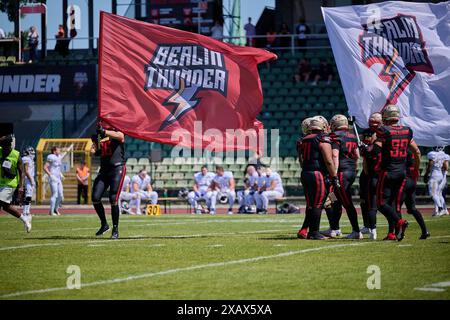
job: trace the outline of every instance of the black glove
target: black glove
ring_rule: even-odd
[[[358,146],[358,147],[360,151],[360,153],[365,154],[367,151],[368,147],[369,146],[364,143],[362,141]]]
[[[428,184],[429,180],[429,176],[427,175],[426,177],[425,175],[423,179],[425,184]]]
[[[334,188],[341,188],[341,186],[339,180],[337,176],[333,176],[331,181]]]
[[[100,125],[98,125],[97,128],[97,135],[102,139],[106,137],[106,133],[104,128]]]

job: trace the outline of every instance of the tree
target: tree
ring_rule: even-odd
[[[16,21],[16,20],[18,16],[18,10],[21,4],[24,4],[28,2],[30,2],[26,0],[0,0],[0,12],[6,12],[8,16],[9,21],[13,21],[12,22]]]

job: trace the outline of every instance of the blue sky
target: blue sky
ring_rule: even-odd
[[[265,6],[275,7],[275,0],[241,0],[241,17],[244,24],[246,23],[248,17],[252,17],[253,22],[255,25]],[[47,21],[48,39],[53,38],[57,31],[58,25],[62,23],[62,0],[47,0],[48,16]],[[81,10],[81,29],[78,30],[77,41],[79,46],[87,47],[87,41],[80,38],[88,38],[88,29],[87,14],[83,15],[83,12],[87,12],[87,0],[68,0],[69,5],[73,4],[79,6]],[[111,12],[111,0],[94,0],[94,36],[98,37],[98,22],[99,12],[103,10]],[[28,29],[30,26],[35,25],[40,29],[40,19],[39,15],[27,15],[21,19],[22,29]],[[7,33],[13,31],[13,24],[8,21],[6,14],[0,12],[0,27]],[[118,14],[123,15],[131,0],[118,0],[119,4],[125,5],[118,8]],[[224,7],[230,6],[230,12],[234,0],[223,0]],[[49,41],[48,48],[51,49],[55,46],[55,41]]]

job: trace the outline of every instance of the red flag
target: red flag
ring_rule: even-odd
[[[256,118],[261,109],[263,99],[257,64],[270,59],[276,59],[276,55],[261,49],[230,45],[205,36],[138,21],[115,15],[101,12],[100,27],[99,74],[99,118],[128,135],[136,138],[168,144],[177,144],[192,148],[210,148],[216,151],[241,149],[250,147],[248,142],[242,142],[244,133],[249,139],[258,134],[258,129],[263,128]],[[233,133],[227,130],[241,130]]]

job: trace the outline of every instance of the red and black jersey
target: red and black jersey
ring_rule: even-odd
[[[107,138],[100,141],[100,150],[95,154],[100,156],[100,164],[102,169],[119,166],[120,165],[124,165],[126,161],[125,158],[125,148],[123,143],[115,139]],[[97,142],[97,136],[93,136],[94,142]]]
[[[414,177],[415,167],[415,156],[413,152],[408,149],[407,153],[406,164],[406,173],[408,177]]]
[[[381,167],[381,161],[382,157],[381,148],[380,146],[374,143],[368,147],[366,152],[363,154],[363,158],[364,156],[366,162],[366,166],[368,170],[368,174],[373,177],[378,175],[380,171]]]
[[[330,135],[332,142],[332,148],[339,151],[339,165],[338,172],[351,171],[356,171],[356,165],[357,161],[356,154],[357,156],[358,142],[357,137],[353,134],[347,131],[336,131]]]
[[[394,125],[390,126],[383,126],[377,129],[377,136],[382,142],[382,149],[381,147],[382,157],[381,168],[383,171],[396,172],[405,172],[406,166],[407,151],[413,136],[413,132],[409,127],[398,125]]]
[[[325,174],[328,172],[323,158],[319,147],[321,143],[331,143],[331,139],[327,134],[323,133],[315,133],[304,136],[299,143],[297,140],[298,151],[299,149],[299,155],[302,159],[302,167],[303,171],[320,171]]]

